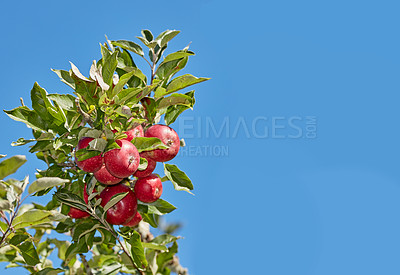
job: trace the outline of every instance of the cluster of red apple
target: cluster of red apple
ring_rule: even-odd
[[[84,171],[93,174],[97,181],[108,186],[99,194],[98,198],[102,198],[101,205],[104,206],[111,200],[113,196],[122,193],[128,193],[126,196],[107,211],[106,219],[109,223],[114,225],[135,226],[143,219],[137,209],[137,200],[146,203],[152,203],[159,199],[162,193],[162,184],[161,180],[157,174],[152,174],[156,166],[156,162],[163,162],[171,160],[177,155],[180,148],[180,141],[178,135],[173,129],[165,125],[157,124],[149,127],[145,133],[141,125],[125,132],[126,137],[115,141],[121,148],[109,150],[101,155],[96,156],[80,161],[76,161],[77,166]],[[136,137],[155,137],[161,140],[169,148],[163,149],[156,149],[139,153],[135,146],[131,141]],[[89,216],[89,214],[76,208],[71,207],[68,215],[73,218],[84,218]],[[83,137],[79,141],[75,152],[80,149],[88,147],[93,138],[87,137]],[[129,187],[120,181],[133,175],[136,179],[133,190]],[[148,164],[145,170],[138,170],[141,157],[146,159]],[[84,201],[88,204],[88,196],[85,185],[84,196]]]

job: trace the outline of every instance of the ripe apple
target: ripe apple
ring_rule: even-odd
[[[135,216],[128,222],[122,225],[125,225],[123,226],[133,227],[137,226],[142,219],[142,217],[140,213],[138,212],[136,212]]]
[[[149,176],[155,169],[157,162],[148,157],[147,157],[142,153],[139,154],[139,155],[147,160],[148,164],[146,169],[144,170],[138,170],[132,175],[139,178],[140,178]]]
[[[81,210],[74,207],[70,207],[70,209],[68,213],[68,215],[72,218],[78,219],[85,218],[89,216],[90,216],[89,213],[86,212]],[[88,198],[87,189],[86,185],[84,186],[83,197],[85,202],[88,203]]]
[[[113,149],[109,151],[104,154],[104,160],[105,166],[109,173],[114,176],[120,178],[124,178],[128,177],[134,173],[137,169],[139,165],[140,161],[140,157],[138,152],[135,146],[130,142],[126,140],[116,140],[116,143],[122,148],[118,149]]]
[[[144,155],[158,162],[163,162],[168,161],[174,158],[178,154],[180,147],[180,141],[178,135],[171,127],[165,125],[157,124],[148,128],[145,133],[145,137],[155,137],[159,139],[166,145],[170,147],[167,149],[157,149],[150,151],[144,152]]]
[[[101,192],[100,197],[102,199],[101,204],[103,207],[111,200],[114,195],[129,192],[123,199],[118,202],[107,211],[106,215],[106,219],[110,224],[117,225],[121,225],[129,221],[133,218],[137,211],[137,199],[134,192],[127,186],[122,184],[117,185],[109,186]]]
[[[136,182],[134,188],[134,189],[137,199],[141,201],[146,203],[150,203],[154,202],[160,198],[163,189],[161,179],[155,174],[151,174],[151,175],[143,178],[139,178]]]
[[[95,172],[94,175],[98,182],[99,182],[106,185],[113,185],[118,183],[122,181],[124,179],[116,177],[109,173],[104,164],[103,164],[102,168]]]
[[[101,155],[95,156],[88,159],[82,161],[78,161],[75,154],[75,161],[78,167],[82,170],[86,172],[93,173],[97,171],[102,167],[103,163],[103,159]],[[94,139],[89,137],[85,137],[81,139],[80,139],[76,148],[75,153],[80,149],[82,149],[88,147],[90,142]]]
[[[144,135],[144,131],[142,126],[140,125],[136,126],[136,127],[129,130],[125,132],[124,132],[127,136],[128,137],[124,139],[131,142],[133,138],[138,137],[143,137]]]

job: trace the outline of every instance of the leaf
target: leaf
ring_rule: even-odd
[[[102,60],[103,62],[102,73],[103,79],[106,84],[110,86],[113,84],[113,76],[118,63],[117,58],[118,52],[114,51],[111,55],[109,55],[105,58],[104,59],[104,55]]]
[[[65,270],[57,268],[57,269],[52,268],[48,267],[45,268],[37,272],[32,273],[32,275],[54,275],[58,274],[62,272],[65,272]]]
[[[165,245],[175,241],[179,239],[178,237],[168,234],[163,234],[156,237],[152,240],[152,243],[160,244],[161,245]]]
[[[0,162],[0,180],[1,180],[10,175],[14,173],[27,161],[25,156],[21,155],[17,155]]]
[[[37,131],[46,131],[48,128],[48,123],[43,120],[36,112],[29,109],[29,108],[25,106],[21,106],[14,109],[10,110],[9,111],[5,110],[4,111],[8,116],[14,120],[23,122],[24,123],[30,128]]]
[[[182,58],[195,55],[193,52],[189,51],[178,51],[173,53],[172,53],[166,56],[163,61],[160,65],[160,66],[165,63],[175,60],[182,59]]]
[[[169,125],[173,123],[183,111],[184,111],[190,108],[189,107],[181,105],[177,105],[179,106],[169,106],[164,117],[164,120],[167,125]]]
[[[158,200],[152,203],[145,203],[138,201],[138,210],[142,213],[150,214],[163,215],[171,212],[176,209],[176,207],[164,200],[160,199],[158,199]]]
[[[57,103],[62,109],[70,111],[75,111],[75,97],[71,95],[67,94],[49,94],[47,97]]]
[[[149,151],[157,149],[168,149],[169,147],[164,144],[160,139],[153,137],[137,137],[132,139],[131,143],[133,143],[137,149],[139,153],[145,151]]]
[[[56,177],[43,177],[38,179],[31,184],[28,189],[28,193],[30,194],[56,186],[58,186],[69,182],[69,180],[67,179],[63,179]]]
[[[166,44],[178,34],[180,33],[180,31],[174,30],[167,30],[156,36],[158,37],[154,39],[160,46],[161,47],[165,46]]]
[[[131,246],[131,252],[133,260],[136,266],[141,270],[145,270],[148,264],[146,258],[145,259],[144,249],[142,245],[141,239],[141,235],[138,232],[134,231],[128,242]]]
[[[80,197],[77,195],[65,190],[61,190],[59,189],[54,195],[60,202],[68,205],[69,206],[77,208],[83,211],[86,211],[87,209],[87,205],[85,201]]]
[[[9,210],[11,209],[11,205],[10,201],[3,199],[0,198],[0,210]]]
[[[156,78],[165,81],[165,83],[168,82],[171,77],[179,71],[183,69],[186,65],[188,61],[188,57],[183,57],[185,58],[173,60],[166,62],[162,62],[158,68],[156,72]]]
[[[27,264],[33,266],[39,263],[40,262],[39,257],[35,248],[32,242],[31,241],[27,241],[17,246],[20,250],[22,256]]]
[[[153,35],[150,30],[144,29],[146,30],[142,30],[141,32],[143,37],[144,38],[149,42],[153,40]]]
[[[56,211],[51,211],[35,209],[31,209],[16,217],[12,223],[12,224],[15,229],[24,228],[30,226],[38,225],[40,224],[49,223],[53,221],[63,221],[68,217]]]
[[[138,170],[142,170],[141,171],[146,169],[148,165],[148,162],[146,158],[142,158],[141,156],[140,161],[140,163],[138,167]]]
[[[192,194],[189,190],[193,190],[193,185],[191,181],[188,176],[175,165],[164,163],[164,172],[167,178],[173,183],[175,190],[181,191],[182,190],[188,192]]]
[[[69,86],[73,89],[75,90],[75,83],[72,77],[71,76],[69,71],[61,70],[50,69],[54,72],[59,76],[61,81]]]
[[[79,226],[76,226],[73,232],[73,236],[72,240],[76,242],[81,238],[87,234],[88,234],[94,231],[101,226],[100,224],[93,222],[89,220],[90,221],[77,225]]]
[[[19,245],[22,242],[29,238],[29,234],[25,233],[27,234],[17,234],[13,236],[9,242],[11,244],[15,246]]]
[[[137,54],[143,57],[144,57],[144,54],[142,48],[137,44],[131,41],[123,40],[119,40],[117,41],[111,41],[111,42],[114,46],[118,46],[126,50],[128,50]]]
[[[75,152],[75,156],[78,161],[82,161],[96,156],[101,155],[102,152],[95,150],[87,150],[87,148],[84,148],[80,149]]]
[[[189,74],[185,74],[174,79],[167,85],[166,91],[164,95],[169,94],[195,84],[203,82],[208,80],[211,78],[204,78],[202,77],[198,78],[194,76]]]
[[[125,193],[120,193],[116,195],[113,196],[107,203],[103,208],[105,213],[112,207],[124,198],[128,193],[129,192],[123,192]]]
[[[167,251],[169,249],[164,245],[162,245],[154,243],[142,243],[143,247],[146,248],[150,249],[163,251]]]
[[[123,88],[128,82],[132,76],[135,76],[142,80],[145,85],[146,83],[146,77],[139,69],[134,67],[130,67],[129,70],[131,70],[127,73],[121,76],[119,81],[115,87],[114,86],[112,97],[116,95],[120,92],[121,92]]]
[[[47,120],[51,119],[51,118],[48,112],[48,108],[53,109],[51,108],[55,108],[53,106],[47,97],[47,93],[43,88],[42,89],[36,81],[31,91],[31,95],[32,107],[43,119]]]
[[[191,97],[187,95],[181,94],[172,94],[171,96],[163,98],[160,100],[158,105],[157,108],[158,109],[166,108],[170,106],[177,105],[181,105],[189,107],[192,107],[192,103],[193,101]]]

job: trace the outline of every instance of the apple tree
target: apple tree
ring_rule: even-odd
[[[71,70],[53,70],[63,82],[71,88],[71,94],[50,94],[36,82],[31,91],[31,109],[21,100],[21,106],[4,112],[12,119],[25,123],[32,131],[32,138],[18,138],[12,146],[29,145],[29,152],[45,163],[46,169],[37,171],[35,180],[29,184],[29,178],[18,180],[9,178],[26,160],[24,156],[16,156],[3,160],[0,165],[0,261],[7,262],[9,267],[23,267],[33,274],[165,274],[188,274],[187,269],[182,267],[177,256],[179,237],[173,234],[178,226],[162,224],[160,217],[177,209],[162,196],[163,184],[170,181],[176,190],[191,192],[193,185],[188,176],[170,161],[178,154],[180,147],[185,145],[171,125],[183,111],[193,108],[195,103],[194,90],[183,91],[188,87],[209,79],[186,74],[177,75],[186,65],[190,56],[194,55],[188,46],[176,52],[164,54],[168,44],[179,32],[175,30],[164,31],[156,37],[148,30],[143,30],[138,38],[145,47],[131,41],[123,40],[110,41],[106,36],[106,43],[100,45],[101,59],[92,63],[87,77],[71,62]],[[137,58],[142,59],[149,65],[148,75],[136,66]],[[45,206],[35,202],[35,198],[46,195],[49,200]],[[60,266],[55,266],[49,258],[53,252],[61,261]],[[157,165],[162,166],[161,175],[154,172]],[[30,195],[32,203],[23,203]],[[152,228],[158,228],[156,237]],[[148,59],[143,49],[148,50]]]

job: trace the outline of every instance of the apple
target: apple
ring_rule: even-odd
[[[104,164],[103,164],[102,168],[95,172],[94,175],[98,182],[99,182],[106,185],[113,185],[118,183],[122,181],[124,179],[116,177],[109,173]]]
[[[128,222],[122,225],[125,225],[123,226],[133,227],[137,226],[142,219],[143,219],[140,213],[138,212],[136,212],[135,216]]]
[[[143,178],[139,178],[136,182],[134,188],[134,189],[137,199],[141,201],[146,203],[150,203],[154,202],[160,198],[163,189],[161,179],[155,174],[151,174],[151,175]]]
[[[132,175],[139,178],[146,177],[153,173],[153,172],[155,169],[157,162],[146,156],[142,153],[139,154],[139,155],[147,160],[148,164],[146,169],[144,170],[138,170]]]
[[[125,132],[124,132],[127,136],[127,138],[124,138],[125,140],[132,141],[133,138],[138,137],[143,137],[144,135],[144,131],[142,126],[140,125],[136,126],[136,127],[129,130]]]
[[[140,157],[138,152],[135,146],[130,142],[126,140],[116,140],[116,143],[122,148],[118,149],[113,149],[109,151],[104,154],[104,160],[105,166],[109,173],[115,177],[120,178],[124,178],[128,177],[134,173],[137,169],[139,165],[140,161]]]
[[[128,222],[133,218],[137,211],[137,199],[134,192],[127,186],[122,184],[119,184],[107,187],[101,192],[100,197],[102,199],[101,204],[104,207],[113,197],[115,195],[128,192],[128,193],[123,199],[118,202],[107,211],[106,215],[106,219],[110,224],[117,225],[121,225]]]
[[[89,216],[90,216],[89,213],[86,212],[81,210],[74,207],[70,207],[70,209],[68,213],[68,217],[69,216],[72,218],[78,219],[85,218]],[[83,197],[85,202],[88,203],[88,199],[87,188],[85,184],[84,188]]]
[[[157,124],[148,128],[145,133],[145,137],[155,137],[159,139],[166,145],[170,147],[167,149],[157,149],[149,151],[144,152],[144,155],[158,162],[165,162],[170,160],[174,158],[178,154],[180,147],[180,141],[178,135],[171,127],[165,125]]]
[[[88,159],[82,161],[78,161],[75,154],[75,161],[78,167],[82,170],[89,173],[93,173],[97,171],[102,167],[103,163],[103,159],[101,155],[95,156]],[[95,138],[85,137],[81,139],[80,139],[76,148],[75,153],[80,149],[82,149],[88,147],[90,142]]]

